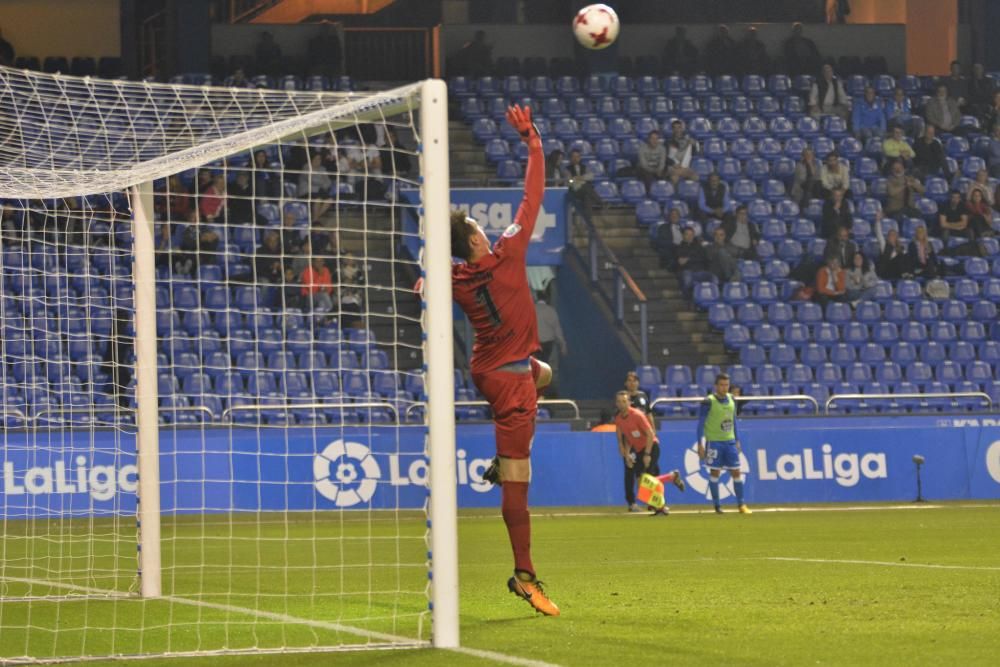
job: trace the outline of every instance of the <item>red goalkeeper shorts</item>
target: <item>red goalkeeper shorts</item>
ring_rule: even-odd
[[[537,409],[537,398],[533,374],[528,363],[524,361],[524,372],[508,370],[519,365],[511,364],[489,372],[472,374],[473,381],[480,392],[490,404],[493,412],[497,455],[514,459],[529,459],[534,432]]]

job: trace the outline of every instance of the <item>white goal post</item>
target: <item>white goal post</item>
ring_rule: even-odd
[[[127,657],[458,646],[458,549],[450,238],[447,89],[443,81],[431,80],[383,91],[239,89],[69,77],[0,67],[0,340],[3,419],[0,484],[0,663]],[[419,206],[396,196],[401,188],[420,188]],[[409,278],[424,277],[422,294],[414,294]]]

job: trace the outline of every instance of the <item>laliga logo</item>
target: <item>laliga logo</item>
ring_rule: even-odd
[[[994,442],[987,448],[986,457],[986,462],[987,470],[991,477],[998,483],[1000,483],[1000,440]]]
[[[685,470],[685,481],[693,490],[702,495],[708,500],[711,496],[709,490],[709,479],[697,452],[697,442],[686,450],[684,458]],[[720,500],[734,495],[734,491],[731,476],[726,476],[724,482],[720,477]],[[744,477],[750,473],[748,460],[741,450],[740,455],[740,469]]]
[[[381,477],[381,470],[368,448],[360,443],[337,440],[328,445],[321,453],[315,456],[313,465],[316,490],[323,496],[332,501],[339,507],[348,507],[368,501],[374,495],[378,481]]]

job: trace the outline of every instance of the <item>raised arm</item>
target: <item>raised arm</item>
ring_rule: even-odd
[[[507,108],[507,121],[519,134],[528,147],[528,161],[525,175],[524,196],[516,214],[513,227],[504,233],[505,245],[524,254],[531,239],[544,194],[545,178],[545,168],[542,141],[537,129],[532,122],[530,107],[522,108],[516,104]]]

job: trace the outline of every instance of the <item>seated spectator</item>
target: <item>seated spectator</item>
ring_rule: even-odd
[[[831,151],[826,157],[820,172],[821,190],[823,197],[829,199],[832,195],[833,190],[838,189],[843,190],[846,197],[851,198],[852,194],[850,190],[850,170],[846,161],[841,161],[837,151]]]
[[[996,91],[991,98],[991,103],[983,113],[983,130],[992,134],[1000,123],[1000,91]]]
[[[915,206],[916,195],[923,194],[925,190],[924,185],[917,179],[907,174],[902,161],[897,159],[891,163],[890,171],[886,183],[887,191],[884,210],[886,215],[893,217],[901,215],[920,217],[920,212]]]
[[[902,161],[905,166],[909,166],[914,158],[915,154],[913,147],[909,144],[905,137],[902,126],[896,125],[891,128],[891,135],[883,141],[883,153],[887,172],[894,162]]]
[[[783,51],[789,72],[792,76],[815,72],[821,67],[821,58],[814,41],[807,38],[803,35],[803,25],[799,22],[795,22],[792,27],[792,35],[784,42]]]
[[[992,209],[983,197],[983,190],[978,188],[970,189],[969,199],[966,202],[966,210],[969,217],[969,223],[972,228],[976,230],[977,236],[987,236],[992,235],[990,225],[992,218]]]
[[[992,79],[986,76],[983,65],[979,63],[974,63],[972,71],[972,76],[968,81],[968,99],[965,112],[975,116],[981,120],[983,127],[986,127],[987,113],[992,105],[996,87]]]
[[[850,101],[839,78],[835,76],[832,65],[824,63],[820,75],[812,86],[810,91],[808,103],[810,114],[816,117],[824,115],[835,115],[848,119]]]
[[[211,176],[207,186],[200,191],[199,204],[201,219],[205,223],[223,222],[226,204],[226,177],[222,172]]]
[[[679,179],[692,180],[698,180],[698,174],[690,168],[691,160],[697,148],[697,142],[688,135],[683,121],[676,119],[671,122],[671,137],[667,145],[668,157],[671,162],[669,169],[670,180],[676,185]]]
[[[680,271],[703,272],[708,271],[708,261],[707,256],[700,240],[695,238],[695,231],[693,227],[689,226],[684,228],[682,239],[681,243],[677,246],[675,255],[677,263],[677,269]]]
[[[360,287],[365,283],[363,269],[352,253],[348,252],[342,258],[339,268],[339,274],[338,279],[340,284],[339,297],[339,307],[342,314],[341,326],[352,327],[357,326],[361,321],[361,316],[363,309],[363,296]]]
[[[826,245],[824,253],[824,262],[832,257],[838,260],[840,267],[851,266],[854,260],[854,256],[858,251],[857,245],[849,239],[849,230],[845,227],[839,227],[836,231],[835,235],[829,239]]]
[[[383,166],[392,177],[409,175],[412,168],[412,160],[407,148],[401,142],[394,127],[388,124],[384,126],[385,136],[385,144],[381,150],[381,161]],[[336,169],[337,157],[335,151],[330,151],[326,159]]]
[[[253,159],[254,183],[254,196],[260,198],[267,198],[279,196],[281,188],[280,175],[270,168],[266,151],[259,150],[254,153]]]
[[[980,236],[982,231],[981,222],[977,225],[972,222],[960,190],[952,189],[949,194],[949,200],[939,208],[938,223],[942,240],[947,245],[951,237],[959,237],[974,241]]]
[[[197,214],[193,211],[187,224],[182,233],[180,247],[182,254],[178,255],[178,261],[175,265],[175,270],[179,273],[196,275],[198,266],[216,264],[218,260],[218,252],[220,244],[220,235],[214,228],[199,222]]]
[[[698,207],[703,219],[714,218],[724,221],[732,220],[733,204],[729,194],[728,185],[722,182],[718,174],[714,172],[709,175],[706,183],[700,187],[698,199]]]
[[[943,146],[940,140],[936,138],[936,128],[932,125],[928,124],[925,128],[924,134],[913,145],[915,155],[913,162],[914,176],[923,179],[929,176],[941,176],[950,179],[950,175],[948,172],[946,158]]]
[[[329,210],[333,203],[330,193],[333,183],[323,163],[323,151],[313,150],[310,155],[308,164],[298,176],[297,189],[297,196],[301,198],[308,198],[310,203],[311,221],[317,221]]]
[[[314,257],[302,274],[301,281],[302,285],[301,293],[311,312],[328,313],[334,308],[332,299],[334,290],[331,273],[329,268],[321,257]]]
[[[726,232],[721,226],[715,229],[713,233],[713,242],[705,250],[708,260],[709,270],[722,282],[727,282],[738,275],[737,266],[737,260],[726,241]]]
[[[170,220],[179,221],[188,219],[194,207],[195,198],[184,184],[178,175],[170,175],[168,180],[167,195],[167,204]]]
[[[738,67],[737,56],[737,44],[730,34],[728,26],[720,24],[712,38],[707,42],[703,50],[705,70],[711,75],[730,74],[736,72]]]
[[[669,161],[666,147],[660,142],[660,133],[654,129],[649,134],[645,143],[639,147],[636,165],[637,176],[645,184],[647,191],[654,180],[669,178]]]
[[[870,260],[861,253],[855,253],[851,267],[845,273],[845,286],[848,299],[853,303],[870,298],[873,294],[879,279]]]
[[[814,300],[824,307],[830,302],[846,302],[850,300],[846,290],[846,273],[836,256],[827,257],[825,264],[818,271],[816,275]]]
[[[956,101],[959,107],[964,107],[969,96],[969,86],[968,81],[962,73],[961,63],[956,60],[950,63],[950,73],[948,77],[939,81],[938,86],[944,86],[947,92],[948,97]]]
[[[886,103],[886,116],[888,127],[894,127],[898,126],[904,128],[908,127],[911,121],[912,111],[911,103],[903,88],[897,86],[893,92],[893,98]]]
[[[890,229],[887,235],[883,234],[880,220],[874,225],[875,233],[880,245],[880,254],[876,264],[876,271],[879,277],[886,280],[897,280],[909,274],[910,267],[905,248],[896,229]]]
[[[268,230],[264,235],[261,245],[257,248],[254,260],[255,282],[266,282],[274,284],[281,284],[284,278],[283,259],[281,254],[280,239],[279,234],[273,230]]]
[[[298,226],[298,220],[294,211],[286,210],[283,215],[283,225],[279,231],[279,236],[282,254],[287,257],[289,257],[300,254],[304,239],[304,233]]]
[[[654,241],[654,246],[660,258],[660,264],[665,268],[676,269],[676,250],[683,240],[683,223],[679,208],[671,208],[667,216],[667,221],[665,225],[660,226]]]
[[[589,218],[594,207],[604,204],[593,186],[594,174],[590,172],[582,161],[582,157],[579,149],[572,149],[570,153],[569,163],[565,170],[568,176],[567,184],[571,201],[580,205],[582,215]]]
[[[846,228],[849,232],[853,226],[853,218],[851,206],[845,197],[845,190],[836,187],[831,193],[831,198],[824,201],[821,226],[822,237],[829,239],[836,237],[841,228]]]
[[[990,145],[987,160],[990,176],[995,178],[1000,177],[1000,123],[993,125],[993,130],[990,139]],[[1000,97],[1000,92],[997,96]]]
[[[874,136],[884,136],[886,129],[886,119],[884,106],[881,100],[877,96],[873,86],[865,86],[863,99],[855,101],[852,107],[852,130],[859,139],[866,140]]]
[[[801,160],[797,163],[793,177],[793,182],[791,190],[791,196],[801,207],[805,207],[810,199],[823,196],[821,177],[821,166],[816,160],[813,148],[807,147],[802,150]]]
[[[771,59],[763,42],[758,39],[757,31],[755,27],[751,25],[746,28],[743,39],[737,48],[736,52],[738,68],[736,72],[740,74],[759,74],[764,75],[770,72],[771,66]]]
[[[969,185],[965,195],[967,199],[971,199],[971,195],[972,191],[977,190],[981,192],[983,199],[988,207],[993,208],[995,204],[994,191],[989,181],[989,175],[986,169],[978,170],[975,178]],[[991,215],[986,217],[990,219]]]
[[[939,274],[938,260],[928,237],[927,230],[923,225],[916,229],[914,237],[910,244],[908,255],[909,265],[908,273],[920,278],[936,278]]]
[[[677,73],[686,77],[690,76],[698,69],[698,48],[686,38],[686,29],[682,26],[676,26],[674,35],[666,44],[663,55],[663,61],[664,71],[668,73]]]
[[[741,205],[736,208],[734,217],[728,221],[724,221],[722,227],[726,234],[726,240],[733,255],[739,259],[752,259],[756,257],[756,245],[762,236],[756,225],[749,220],[748,211],[746,205]]]
[[[939,131],[953,133],[958,130],[962,115],[960,111],[958,102],[948,94],[948,86],[942,83],[937,86],[936,95],[927,102],[924,109],[925,117],[927,124],[933,126]]]
[[[548,168],[548,172],[546,175],[546,185],[553,187],[565,187],[569,179],[569,171],[563,163],[564,154],[562,150],[555,149],[546,158],[545,162]]]
[[[255,223],[257,219],[253,194],[253,188],[248,172],[242,170],[237,172],[233,183],[227,188],[225,209],[227,222],[239,225],[247,225]]]

